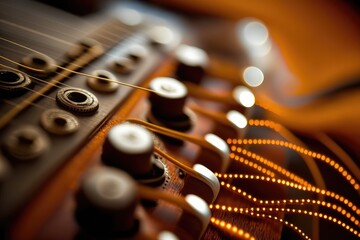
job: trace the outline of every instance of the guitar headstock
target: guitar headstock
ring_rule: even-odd
[[[80,17],[37,2],[19,1],[7,2],[1,4],[0,37],[0,210],[1,236],[6,239],[201,239],[239,238],[243,239],[324,238],[331,236],[359,237],[359,179],[357,125],[358,113],[351,114],[349,105],[359,100],[358,90],[345,86],[356,86],[357,82],[350,80],[338,87],[331,83],[326,88],[322,82],[309,88],[309,82],[302,82],[302,76],[293,71],[277,35],[267,28],[267,23],[254,18],[246,18],[234,21],[203,16],[174,13],[141,3],[115,3],[91,15]],[[339,112],[351,117],[341,122],[342,126],[333,130],[340,118],[333,115]]]

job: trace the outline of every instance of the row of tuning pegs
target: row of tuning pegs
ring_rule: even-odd
[[[141,222],[136,216],[135,210],[140,203],[138,199],[145,198],[156,199],[156,188],[162,185],[167,177],[166,160],[154,154],[154,143],[152,134],[142,126],[130,123],[123,123],[113,127],[109,132],[104,143],[101,158],[104,166],[95,168],[85,174],[82,180],[81,185],[76,195],[77,206],[75,214],[77,220],[84,231],[94,235],[112,234],[122,236],[127,235],[132,236],[141,231]],[[186,229],[190,221],[194,224],[189,234],[192,238],[197,239],[203,234],[210,220],[210,212],[208,205],[216,199],[220,189],[220,184],[213,172],[201,164],[195,164],[191,170],[186,174],[181,192],[182,197],[169,195],[163,198],[183,210],[177,224],[182,229]],[[145,195],[143,187],[138,188],[138,184],[147,185],[155,190],[145,189]],[[149,197],[146,191],[150,192],[155,197]]]

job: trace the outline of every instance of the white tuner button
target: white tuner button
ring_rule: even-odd
[[[212,146],[213,150],[212,152],[210,149],[202,148],[198,157],[197,158],[197,162],[204,165],[212,171],[215,172],[226,172],[230,164],[230,160],[229,156],[230,150],[226,142],[215,134],[210,133],[205,135],[204,139]],[[214,155],[214,151],[218,153]]]
[[[181,192],[185,195],[188,194],[196,194],[209,204],[214,202],[216,199],[220,190],[220,184],[218,179],[213,172],[204,166],[200,164],[195,164],[193,167],[194,170],[199,173],[201,177],[189,175],[191,174],[187,174],[184,182],[184,186]],[[201,191],[198,190],[201,189]]]
[[[247,125],[247,119],[244,115],[239,112],[235,110],[230,110],[226,115],[226,117],[230,123],[231,123],[238,128],[241,129],[245,128]]]
[[[192,235],[194,239],[201,239],[201,237],[205,231],[210,221],[211,213],[207,203],[203,199],[196,195],[190,194],[185,196],[185,200],[189,205],[192,210],[191,212],[184,211],[179,221],[179,226],[187,230]]]
[[[233,91],[233,96],[236,102],[238,102],[240,105],[245,107],[248,108],[252,107],[255,103],[255,97],[253,93],[247,87],[243,86],[237,86]]]

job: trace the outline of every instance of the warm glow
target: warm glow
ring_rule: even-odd
[[[191,46],[185,45],[181,45],[176,52],[177,58],[182,62],[186,62],[188,65],[193,66],[204,66],[206,65],[208,61],[208,57],[207,53],[203,50],[199,48]]]

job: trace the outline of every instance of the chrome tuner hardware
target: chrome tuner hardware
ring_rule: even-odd
[[[205,74],[205,70],[208,65],[208,56],[206,52],[202,49],[186,45],[182,45],[177,49],[176,54],[177,66],[175,74],[179,80],[192,82],[198,84],[201,82]]]
[[[184,186],[181,192],[183,195],[192,194],[196,194],[209,204],[213,203],[216,199],[220,190],[220,184],[218,179],[213,172],[204,166],[200,164],[195,164],[193,167],[194,170],[202,176],[202,178],[198,178],[189,174],[186,175],[184,182]]]
[[[27,126],[23,126],[19,127],[11,132],[9,134],[4,143],[3,142],[5,153],[11,158],[15,160],[22,161],[27,161],[34,160],[41,156],[48,148],[49,144],[49,141],[46,135],[38,128],[34,126],[29,125]]]
[[[95,77],[88,77],[87,82],[90,88],[91,88],[96,91],[106,93],[110,93],[114,92],[118,89],[119,85],[119,84],[114,81],[117,81],[116,77],[110,72],[105,70],[96,70],[91,73],[91,75]],[[95,78],[99,77],[104,79]]]
[[[68,112],[58,109],[49,109],[44,111],[41,115],[40,122],[41,125],[46,131],[55,135],[66,135],[71,134],[75,132],[79,129],[79,123],[76,117],[72,114]]]
[[[139,226],[139,222],[135,217],[135,210],[138,203],[138,195],[136,185],[133,179],[125,172],[114,168],[106,167],[98,167],[91,170],[83,177],[80,188],[76,194],[76,204],[75,216],[77,221],[84,231],[94,236],[99,236],[103,238],[122,236],[130,236],[138,231]]]
[[[78,88],[66,87],[61,89],[57,92],[56,99],[57,103],[62,107],[65,109],[78,114],[93,114],[98,110],[99,106],[98,100],[95,95],[94,95],[88,91]]]
[[[28,76],[19,72],[14,71],[10,70],[1,69],[0,72],[0,90],[1,96],[9,97],[18,96],[16,95],[26,92],[28,87],[29,88],[32,86],[32,82]]]
[[[115,126],[110,130],[104,142],[102,156],[102,160],[105,164],[125,171],[134,177],[137,181],[150,186],[158,186],[163,184],[165,180],[167,172],[165,164],[157,157],[153,153],[153,148],[154,148],[152,135],[149,131],[142,127],[131,123],[124,123]]]
[[[213,149],[217,151],[218,154],[214,154],[214,152],[209,150],[210,149],[202,148],[198,156],[197,157],[197,162],[205,166],[214,172],[222,172],[220,173],[226,172],[230,164],[230,160],[229,156],[230,150],[226,142],[222,139],[216,135],[215,135],[211,133],[205,135],[205,139],[209,144],[213,146]]]
[[[179,131],[186,131],[190,130],[192,126],[195,119],[195,114],[191,111],[185,107],[185,105],[188,93],[187,89],[184,84],[175,79],[166,77],[159,77],[152,80],[149,87],[157,93],[150,93],[149,100],[151,104],[151,108],[147,115],[147,119],[151,122],[155,124]],[[178,140],[171,139],[171,142],[178,144],[182,142]]]
[[[25,67],[20,66],[20,68],[34,76],[42,78],[46,77],[53,73],[57,70],[57,66],[55,60],[48,56],[43,54],[37,53],[30,53],[21,60],[21,62],[24,66]]]

